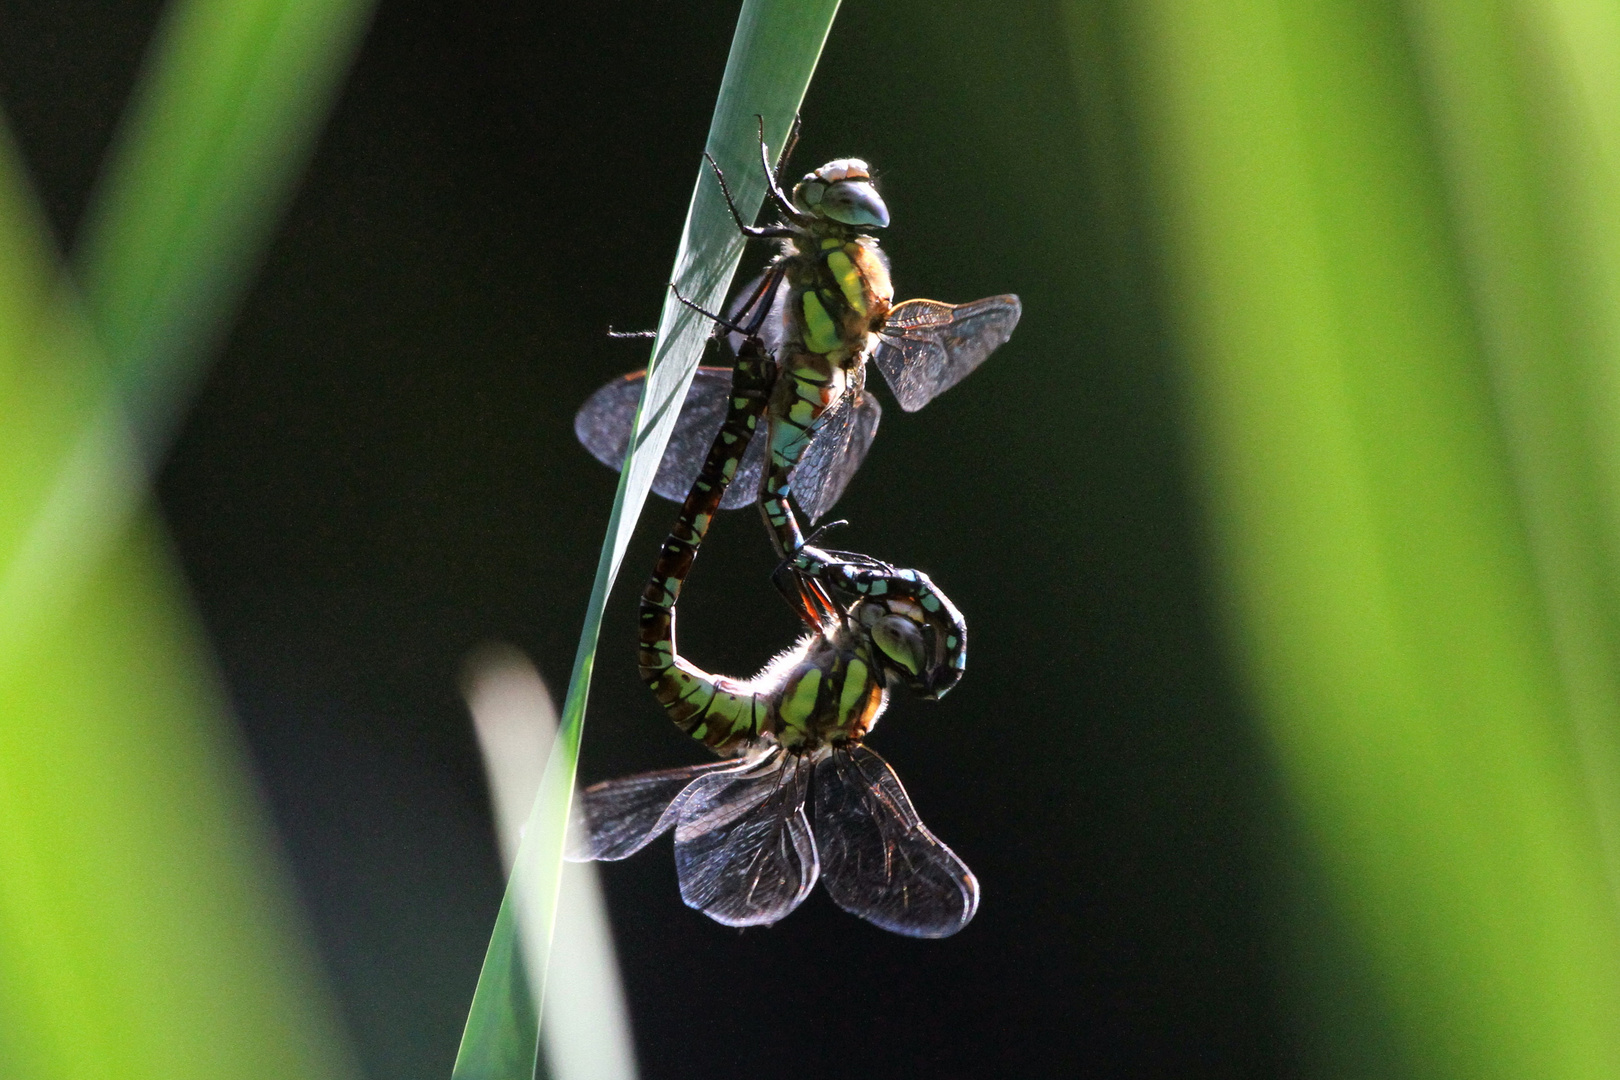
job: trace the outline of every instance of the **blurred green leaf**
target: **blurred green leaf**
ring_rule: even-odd
[[[1576,139],[1541,136],[1534,111],[1547,103],[1546,84],[1592,86],[1613,67],[1542,68],[1552,26],[1582,5],[1231,1],[1219,5],[1141,4],[1127,14],[1131,73],[1192,393],[1202,470],[1235,642],[1303,825],[1329,879],[1335,912],[1365,952],[1406,1060],[1384,1062],[1387,1075],[1568,1078],[1620,1076],[1620,931],[1590,779],[1612,780],[1614,668],[1608,421],[1591,422],[1615,402],[1598,357],[1613,361],[1613,252],[1581,261],[1569,223],[1594,212],[1608,183],[1585,175],[1586,201],[1553,193],[1586,166]],[[1518,37],[1534,12],[1541,38]]]
[[[1477,3],[1425,0],[1412,6],[1420,69],[1424,76],[1482,356],[1490,369],[1574,729],[1602,832],[1611,887],[1620,886],[1620,366],[1620,228],[1612,209],[1620,203],[1620,11],[1607,4]]]
[[[215,340],[223,333],[305,165],[372,10],[373,0],[177,0],[170,4],[89,210],[74,256],[75,272],[100,343],[111,361],[126,408],[143,441],[160,449]]]
[[[0,662],[0,943],[0,1071],[9,1076],[163,1078],[334,1076],[348,1068],[282,878],[240,749],[219,717],[222,705],[153,523],[143,516],[110,526],[94,520],[107,542],[66,589],[49,577],[49,552],[36,549],[34,588],[7,588]],[[63,473],[61,451],[84,416],[97,358],[80,326],[63,312],[48,250],[7,145],[0,144],[0,426],[0,524],[10,552],[28,535],[43,477]],[[115,436],[67,470],[85,490],[122,494],[142,472],[117,456]],[[51,605],[50,618],[26,618],[13,605],[29,601]]]
[[[269,838],[209,667],[153,520],[140,513],[149,469],[191,378],[251,270],[349,55],[368,6],[355,3],[188,0],[170,8],[90,216],[81,270],[92,295],[87,315],[62,281],[8,141],[0,144],[0,458],[0,819],[0,1072],[27,1077],[320,1077],[350,1071]]]
[[[561,726],[548,761],[492,936],[454,1070],[457,1080],[501,1080],[532,1077],[537,1067],[538,1028],[536,1001],[543,1000],[564,841],[591,672],[605,603],[710,329],[707,321],[666,296],[642,402],[615,497],[565,701]],[[755,115],[763,115],[769,145],[780,148],[805,92],[838,6],[837,0],[745,0],[705,148],[723,168],[742,214],[756,214],[764,195]],[[701,163],[672,277],[684,295],[712,312],[721,308],[744,246],[712,176]]]
[[[168,8],[90,208],[75,267],[85,300],[82,314],[72,288],[61,288],[59,320],[66,324],[57,349],[72,358],[71,369],[56,373],[50,397],[28,408],[17,400],[0,533],[0,667],[16,642],[56,611],[145,494],[144,475],[160,454],[203,360],[258,262],[277,214],[300,172],[370,9],[369,0],[178,0]]]
[[[633,1080],[637,1073],[634,1047],[606,904],[595,863],[565,863],[561,868],[555,928],[548,975],[569,991],[546,997],[540,1031],[544,1063],[554,1080]],[[464,662],[462,688],[476,731],[487,778],[503,866],[510,873],[526,818],[535,801],[549,749],[556,737],[557,709],[543,680],[525,654],[509,645],[492,643],[478,647]]]

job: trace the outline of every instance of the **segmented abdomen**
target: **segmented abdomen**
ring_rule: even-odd
[[[675,609],[683,584],[764,409],[771,382],[769,364],[760,347],[752,341],[739,350],[729,411],[700,473],[690,491],[665,542],[641,598],[639,663],[641,674],[679,728],[717,750],[728,750],[740,742],[758,736],[764,711],[756,695],[734,680],[711,675],[679,656],[675,633]]]

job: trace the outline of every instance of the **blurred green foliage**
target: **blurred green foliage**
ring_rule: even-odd
[[[1380,1024],[1330,1016],[1328,1074],[1578,1078],[1620,1075],[1620,367],[1620,13],[1594,0],[1238,0],[1202,5],[1104,0],[1066,5],[1085,132],[1112,223],[1140,221],[1177,335],[1229,638],[1324,882],[1323,909],[1296,913],[1350,954]],[[10,149],[0,156],[0,847],[0,1074],[34,1077],[323,1076],[348,1068],[207,660],[146,499],[145,482],[198,370],[255,264],[365,20],[367,4],[345,0],[186,0],[170,9],[72,263],[83,303],[63,284]],[[738,177],[752,177],[751,113],[764,110],[777,143],[832,17],[831,3],[800,12],[798,37],[760,29],[729,74],[709,145]],[[625,470],[569,694],[564,732],[530,830],[541,924],[546,924],[600,613],[646,484],[643,467]],[[735,265],[736,235],[712,199],[694,207],[677,272],[702,302],[716,304]],[[659,400],[684,386],[702,325],[666,306]],[[498,1059],[533,1063],[532,1015],[505,1029]],[[1283,981],[1319,989],[1342,973],[1300,952]],[[512,911],[504,907],[490,956],[515,956]],[[768,105],[737,92],[745,77],[763,77]],[[747,3],[748,20],[790,6]]]
[[[170,8],[93,210],[82,270],[91,300],[83,312],[59,267],[8,142],[0,157],[0,409],[0,757],[0,1064],[7,1075],[35,1077],[313,1077],[342,1075],[350,1069],[243,759],[158,527],[143,507],[149,465],[214,329],[255,263],[364,23],[367,4],[341,2],[183,0]]]
[[[1620,1075],[1620,939],[1612,855],[1620,685],[1616,598],[1615,335],[1616,28],[1612,11],[1578,3],[1252,2],[1139,5],[1120,15],[1122,57],[1183,355],[1217,562],[1238,657],[1328,886],[1329,912],[1361,954],[1399,1057],[1374,1063],[1380,1075],[1594,1077]],[[1341,1029],[1333,1038],[1351,1044],[1368,1033]]]

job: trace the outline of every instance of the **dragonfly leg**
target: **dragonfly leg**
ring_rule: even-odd
[[[800,221],[803,217],[784,192],[780,184],[780,172],[786,161],[786,154],[797,141],[799,124],[797,113],[788,140],[784,142],[783,153],[775,168],[773,168],[764,134],[763,116],[756,114],[759,130],[759,147],[768,193],[779,209],[790,221]]]
[[[800,137],[802,124],[802,115],[796,112],[788,135],[779,154],[774,174],[775,184],[780,191],[784,172],[797,146]]]
[[[750,238],[790,238],[798,235],[794,229],[784,226],[757,227],[746,224],[742,218],[724,176],[723,171],[711,155],[705,152],[705,157],[718,182],[725,201],[737,227],[742,234]]]
[[[739,349],[739,364],[743,362],[741,354],[751,347],[762,356],[766,355],[764,346],[758,335],[770,311],[769,299],[761,305],[761,298],[772,297],[786,270],[785,266],[776,266],[762,276],[754,291],[737,312],[738,321],[712,313],[683,295],[674,282],[669,283],[669,290],[682,305],[713,322],[720,328],[741,336],[745,339],[743,348]],[[745,325],[740,320],[751,313],[753,319]]]
[[[786,264],[778,263],[768,269],[747,299],[736,311],[738,323],[752,311],[753,317],[747,329],[733,331],[748,337],[757,336],[770,312],[776,291],[787,271]]]

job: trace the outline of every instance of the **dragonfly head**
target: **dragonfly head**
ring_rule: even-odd
[[[872,182],[869,168],[864,161],[851,158],[835,160],[806,175],[793,189],[792,202],[801,213],[853,226],[881,228],[889,226],[889,211]]]
[[[926,699],[943,697],[959,680],[965,667],[965,622],[951,601],[923,575],[917,574],[923,587],[911,595],[865,596],[851,608],[851,616],[866,630],[888,675]]]

